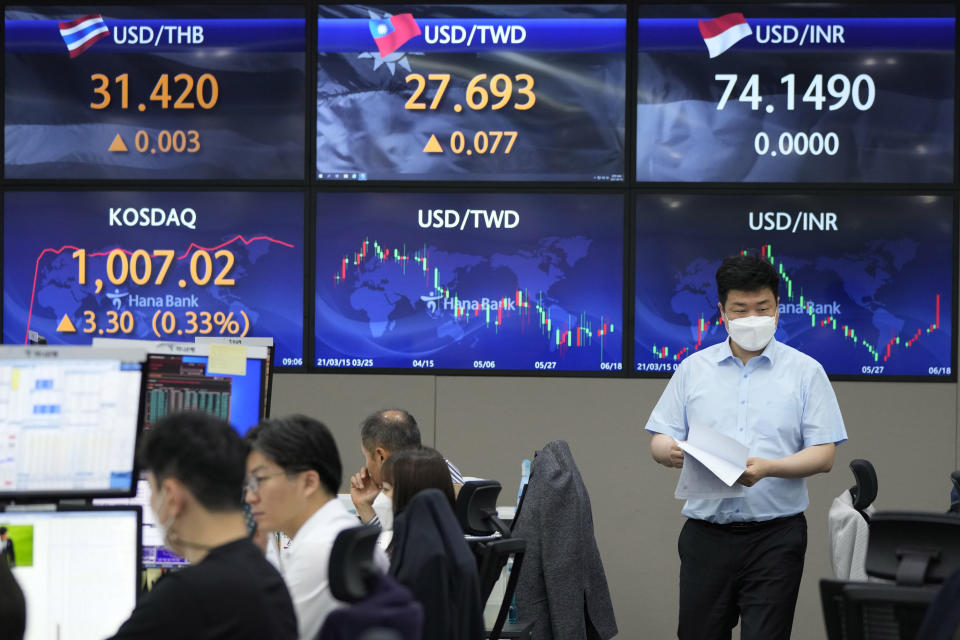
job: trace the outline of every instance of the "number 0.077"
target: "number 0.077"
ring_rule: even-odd
[[[114,286],[121,286],[127,283],[128,279],[134,284],[140,286],[148,284],[154,274],[153,258],[162,258],[153,284],[159,286],[163,284],[175,258],[175,250],[155,250],[151,253],[142,249],[131,252],[127,252],[121,249],[114,249],[107,254],[106,267],[107,278]],[[236,281],[228,276],[235,263],[235,258],[232,252],[226,249],[220,249],[211,256],[209,251],[198,249],[191,254],[189,265],[190,277],[193,284],[197,286],[204,286],[211,283],[218,286],[233,286]],[[78,249],[71,254],[78,262],[78,284],[85,285],[87,278],[87,255],[85,249]],[[220,271],[214,279],[214,259],[224,259]]]

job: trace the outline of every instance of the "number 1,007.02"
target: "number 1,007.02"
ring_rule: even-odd
[[[162,258],[154,283],[157,287],[163,284],[175,257],[175,250],[155,250],[151,253],[141,249],[131,252],[127,252],[121,249],[114,249],[107,254],[106,267],[106,276],[113,285],[122,286],[129,280],[134,284],[139,286],[148,284],[153,276],[153,258]],[[211,283],[218,286],[233,286],[236,281],[228,276],[235,263],[235,257],[231,250],[219,249],[211,256],[209,251],[198,249],[192,252],[189,265],[190,277],[193,284],[197,286],[204,286]],[[85,249],[78,249],[71,254],[78,262],[78,284],[85,285],[87,278],[87,254]],[[214,259],[223,260],[219,273],[214,276]]]

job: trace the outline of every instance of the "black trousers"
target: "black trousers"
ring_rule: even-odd
[[[790,637],[807,542],[807,527],[803,513],[766,522],[738,525],[718,525],[691,519],[686,522],[679,537],[678,548],[681,561],[678,639],[683,640],[729,640],[739,617],[741,625],[741,640],[767,640],[786,639]]]

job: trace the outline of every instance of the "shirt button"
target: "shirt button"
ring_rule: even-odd
[[[745,404],[745,400],[741,400],[741,404]]]
[[[748,378],[748,374],[744,374],[743,377],[744,379]]]

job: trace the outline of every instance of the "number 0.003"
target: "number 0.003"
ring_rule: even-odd
[[[818,156],[824,154],[834,157],[839,149],[839,136],[834,132],[829,132],[825,134],[818,132],[809,133],[801,132],[794,133],[788,132],[781,133],[777,141],[777,148],[771,152],[770,136],[765,132],[758,132],[755,137],[754,143],[755,151],[758,155],[808,155]]]

